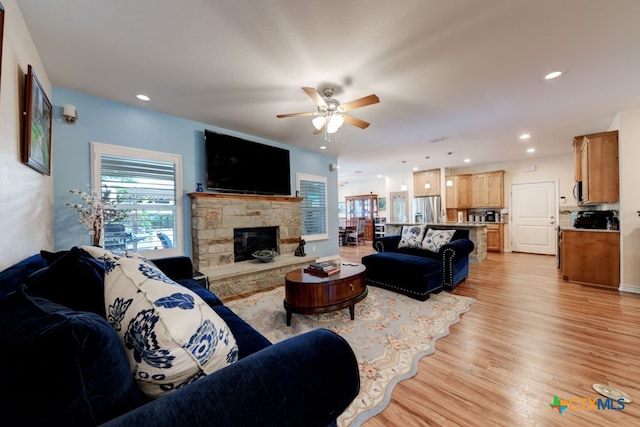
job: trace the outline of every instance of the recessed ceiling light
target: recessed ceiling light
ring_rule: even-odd
[[[465,159],[464,160],[465,163],[470,163],[471,159],[467,158]]]
[[[414,166],[413,169],[414,171],[418,171],[419,169],[419,167],[418,166]]]
[[[377,178],[381,178],[384,176],[380,174],[379,175],[378,173]]]
[[[328,147],[324,146],[320,146],[321,151],[322,150],[324,150]]]
[[[146,95],[142,94],[138,94],[137,96],[136,94],[136,98],[142,101],[143,101],[147,102],[150,101],[150,97],[149,97]]]
[[[360,174],[364,172],[363,171],[357,170],[355,172],[356,174]]]
[[[553,71],[543,76],[543,79],[546,80],[552,80],[557,78],[565,74],[565,71]]]
[[[526,150],[528,154],[529,153],[532,153],[536,151],[535,148],[530,148]]]
[[[524,140],[530,139],[531,135],[527,133],[523,133],[525,134],[520,135],[519,139]]]

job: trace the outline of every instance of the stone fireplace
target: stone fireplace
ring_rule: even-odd
[[[282,284],[286,273],[315,261],[314,256],[295,257],[294,253],[299,244],[301,233],[301,198],[289,196],[271,196],[197,192],[188,194],[192,201],[191,211],[192,219],[192,248],[194,268],[208,276],[211,290],[221,297],[239,294]],[[251,257],[244,260],[236,260],[235,245],[237,237],[236,230],[241,230],[239,239],[243,239],[247,229],[267,229],[275,231],[275,248],[279,254],[271,263],[261,263]],[[246,235],[246,241],[265,238]]]
[[[263,249],[272,249],[278,251],[278,227],[271,226],[267,227],[236,228],[233,230],[234,236],[234,262],[239,262],[253,259],[252,255],[255,251]]]

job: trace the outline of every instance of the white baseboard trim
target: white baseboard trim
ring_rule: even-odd
[[[623,284],[621,283],[618,289],[619,291],[633,293],[640,294],[640,285],[628,284]]]

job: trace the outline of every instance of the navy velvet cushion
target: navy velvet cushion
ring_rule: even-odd
[[[4,299],[8,294],[16,290],[19,285],[23,284],[26,277],[30,274],[46,266],[45,260],[39,255],[32,255],[32,256],[23,260],[0,272],[0,301]]]
[[[45,299],[28,295],[23,285],[0,303],[0,401],[2,417],[6,419],[20,420],[22,425],[73,426],[96,425],[143,404],[149,400],[135,385],[123,347],[115,331],[104,319],[93,313],[73,311],[68,308]]]
[[[195,293],[205,301],[209,306],[213,307],[222,305],[221,300],[214,294],[198,283],[198,281],[194,279],[180,279],[175,282],[189,289]]]
[[[239,360],[273,344],[267,339],[227,307],[223,305],[213,306],[213,309],[225,322],[233,334],[238,347],[238,358]]]
[[[70,251],[58,252],[50,256],[46,254],[42,257],[49,261],[50,265],[30,275],[26,282],[29,294],[42,297],[79,311],[89,311],[105,317],[104,293],[104,268],[102,263],[96,260],[87,253],[74,246]]]

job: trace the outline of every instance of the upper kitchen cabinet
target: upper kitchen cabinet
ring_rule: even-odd
[[[465,209],[471,207],[470,191],[471,175],[466,174],[462,175],[449,176],[448,178],[452,180],[453,184],[454,185],[446,187],[446,209]]]
[[[414,188],[414,197],[436,196],[440,195],[440,169],[431,169],[433,170],[420,171],[414,172],[413,176]]]
[[[495,171],[486,173],[474,174],[471,177],[471,207],[476,208],[488,207],[499,208],[504,207],[504,171]]]
[[[612,131],[574,137],[575,165],[575,175],[576,181],[581,182],[581,190],[579,204],[615,203],[619,201],[619,170],[618,147],[618,131]]]

